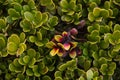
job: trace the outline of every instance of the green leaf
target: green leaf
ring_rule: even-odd
[[[6,44],[6,40],[2,37],[0,35],[0,52],[4,47],[5,49]]]
[[[117,30],[113,32],[113,35],[112,35],[111,39],[115,44],[119,44],[120,42],[119,40],[120,40],[120,36],[119,35],[120,35],[120,31],[119,30]],[[110,40],[109,41],[110,41]],[[110,42],[111,43],[111,42]]]
[[[37,32],[37,38],[38,40],[42,40],[42,34],[39,30],[39,32]]]
[[[100,40],[100,47],[103,49],[107,49],[109,46],[109,42],[105,42],[103,39],[101,42]]]
[[[92,12],[91,11],[88,15],[88,17],[89,21],[93,22],[95,19],[95,18]]]
[[[40,77],[39,69],[38,65],[34,65],[32,69],[34,73],[34,74],[36,77]]]
[[[19,47],[17,51],[17,56],[21,55],[26,49],[27,48],[26,44],[22,43],[19,45]]]
[[[41,0],[40,2],[42,6],[48,6],[52,4],[53,3],[52,0]]]
[[[32,13],[27,11],[24,13],[24,15],[25,19],[29,21],[33,21],[34,19],[34,17]]]
[[[44,44],[46,44],[50,41],[49,40],[48,38],[44,38],[41,42]]]
[[[18,61],[21,65],[26,65],[23,60],[23,56],[19,58]]]
[[[62,77],[57,77],[53,80],[63,80]]]
[[[45,75],[48,71],[48,67],[46,67],[43,69],[42,70],[40,73],[43,75]]]
[[[48,76],[46,75],[42,77],[42,80],[50,80],[52,79]]]
[[[15,71],[15,66],[11,63],[9,66],[9,70],[11,71]]]
[[[14,58],[13,65],[16,67],[21,67],[21,65],[19,63],[17,57],[15,60]]]
[[[104,18],[108,18],[109,16],[109,11],[105,9],[101,9],[100,15]]]
[[[82,76],[80,76],[79,80],[87,80]]]
[[[11,42],[15,43],[17,45],[21,44],[20,43],[20,39],[18,35],[16,34],[12,34],[8,39],[8,43]]]
[[[78,59],[78,63],[79,65],[83,65],[85,61],[85,57],[83,56],[79,56]]]
[[[95,2],[91,2],[88,9],[89,12],[92,12],[95,7],[99,7],[98,6]],[[87,0],[87,2],[88,2],[88,1]]]
[[[89,69],[91,65],[91,61],[87,60],[84,62],[84,69],[85,71]]]
[[[9,42],[7,45],[7,51],[10,53],[8,54],[14,55],[18,48],[18,46],[13,42]]]
[[[36,41],[35,44],[40,47],[44,45],[42,42],[38,41]]]
[[[97,7],[96,6],[93,10],[93,15],[96,17],[98,17],[100,14],[101,9]]]
[[[115,24],[114,27],[114,31],[119,30],[120,32],[120,25],[119,24]]]
[[[11,16],[7,16],[7,22],[11,24],[12,22],[13,24],[14,19],[13,21]]]
[[[32,59],[29,63],[29,68],[32,68],[36,62],[36,58],[32,58]]]
[[[108,66],[107,64],[102,64],[100,70],[100,72],[103,74],[101,75],[106,75]]]
[[[40,73],[36,72],[34,74],[36,77],[40,77],[41,76]]]
[[[32,70],[28,68],[26,71],[27,76],[33,76],[33,71]]]
[[[108,9],[109,13],[109,15],[111,18],[115,18],[113,16],[113,10],[112,9]]]
[[[60,2],[60,6],[63,8],[68,9],[69,4],[68,4],[67,0],[61,0]]]
[[[9,10],[8,8],[8,13],[12,18],[12,20],[16,20],[20,18],[20,13],[18,12],[14,9],[10,8]]]
[[[36,42],[37,39],[36,36],[29,36],[29,41],[33,43]]]
[[[36,56],[36,51],[33,49],[31,48],[27,50],[27,55],[28,55],[32,58]]]
[[[5,20],[1,19],[0,20],[0,29],[5,29],[6,28],[6,24]]]
[[[25,77],[24,74],[19,74],[18,73],[17,78],[19,78],[19,80],[25,79],[23,78]]]
[[[74,66],[75,69],[76,64],[76,60],[70,60],[72,61],[68,61],[68,62],[63,64],[58,67],[58,68],[60,71],[64,71],[65,69],[69,67],[71,69],[70,67]]]
[[[47,9],[50,10],[50,13],[55,14],[55,10],[56,6],[52,1],[52,4],[47,6]]]
[[[48,19],[48,14],[46,12],[42,14],[42,22],[45,23]]]
[[[110,31],[110,27],[107,25],[103,26],[102,24],[100,27],[100,33],[104,34],[105,33],[109,33]]]
[[[38,71],[38,65],[34,65],[32,69],[34,73],[37,73]]]
[[[62,73],[60,71],[56,71],[54,74],[55,78],[58,77],[62,77]]]
[[[110,9],[110,5],[111,7],[110,3],[111,5],[110,1],[105,1],[104,6],[105,9]]]
[[[92,80],[93,78],[93,71],[91,70],[89,70],[86,72],[87,80]]]
[[[25,12],[26,11],[30,11],[30,7],[27,5],[23,5],[23,11]]]
[[[68,22],[72,21],[73,18],[71,16],[67,15],[63,15],[61,18],[62,20]]]
[[[60,65],[58,69],[61,71],[64,71],[68,66],[65,64],[61,64],[63,65]]]
[[[106,33],[104,36],[104,40],[105,42],[109,42],[109,38],[110,39],[112,35],[110,33]]]
[[[56,26],[58,23],[58,17],[54,16],[48,20],[50,21],[49,22],[50,26]]]
[[[22,0],[15,0],[16,2],[21,3],[24,1]]]
[[[33,26],[31,22],[25,19],[23,19],[20,23],[20,25],[23,29],[24,32],[30,32],[31,28],[32,30],[32,26]]]
[[[96,30],[100,31],[100,27],[102,27],[98,24],[95,24],[91,26],[88,26],[87,30],[89,31],[87,32],[91,32],[90,33],[95,30]]]
[[[21,4],[15,2],[14,4],[13,2],[14,9],[19,12],[21,12],[22,8]]]
[[[20,42],[24,42],[25,40],[26,35],[25,34],[23,31],[20,35]]]
[[[43,23],[42,18],[42,13],[39,11],[38,10],[35,14],[34,23],[36,26],[35,28],[37,28],[41,26],[42,26]],[[43,17],[44,17],[44,16],[43,15]]]
[[[99,60],[99,65],[106,64],[107,63],[107,59],[103,57],[99,58],[98,62]]]
[[[118,52],[120,49],[120,44],[116,44],[113,49],[113,51]]]
[[[113,10],[113,16],[117,16],[119,12],[119,10],[120,9],[116,8],[111,9]]]
[[[3,57],[7,57],[8,56],[8,52],[4,51],[2,51],[1,53],[0,51],[0,55]]]
[[[29,7],[32,9],[36,9],[35,3],[34,0],[29,0],[28,3]]]
[[[27,55],[23,57],[23,59],[24,63],[28,64],[30,61],[30,56]]]
[[[115,70],[116,68],[116,64],[117,63],[113,62],[109,64],[109,69],[111,70]]]

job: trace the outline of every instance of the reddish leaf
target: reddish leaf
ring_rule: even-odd
[[[64,43],[63,45],[65,50],[69,50],[70,48],[70,44],[68,43]]]
[[[51,56],[54,56],[58,53],[59,49],[60,48],[53,48],[50,52]]]

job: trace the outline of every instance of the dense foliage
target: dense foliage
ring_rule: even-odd
[[[120,22],[120,0],[0,0],[0,80],[112,80],[110,79],[116,80],[120,80]]]

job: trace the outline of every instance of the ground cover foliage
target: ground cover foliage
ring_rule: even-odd
[[[110,79],[116,80],[120,80],[120,0],[0,0],[0,80],[112,80]]]

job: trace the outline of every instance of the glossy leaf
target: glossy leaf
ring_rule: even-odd
[[[29,76],[33,76],[34,73],[33,72],[31,69],[27,69],[26,72],[27,75]]]
[[[48,14],[47,13],[43,13],[42,16],[42,22],[45,23],[48,19]]]
[[[58,18],[56,16],[52,16],[54,17],[50,18],[49,22],[50,26],[56,26],[58,23]]]
[[[0,29],[4,29],[6,27],[6,23],[5,20],[1,19],[0,20]]]
[[[87,80],[92,80],[93,76],[93,71],[91,70],[89,70],[86,72]]]
[[[45,75],[47,76],[43,76],[42,79],[43,80],[52,80],[49,76]]]
[[[36,51],[33,49],[31,48],[27,50],[27,55],[28,55],[32,58],[36,56]]]
[[[29,38],[30,42],[33,42],[31,43],[36,42],[37,38],[34,36],[30,36]]]
[[[36,12],[34,18],[34,24],[36,25],[35,28],[37,28],[41,26],[42,26],[43,23],[42,18],[43,17],[45,17],[41,15],[43,14],[40,12]]]
[[[35,44],[40,47],[44,45],[41,41],[36,41]]]
[[[41,0],[40,2],[42,6],[48,6],[52,4],[53,3],[52,0]]]
[[[35,2],[33,0],[29,0],[28,3],[29,7],[32,9],[36,9]]]
[[[109,16],[109,11],[104,9],[101,9],[100,15],[104,18],[108,18]]]
[[[37,36],[38,40],[42,40],[42,34],[39,30],[39,32],[37,32]]]
[[[5,41],[4,37],[0,36],[0,42],[1,46],[0,44],[0,49],[1,51],[4,47],[5,49],[6,43],[6,39]]]
[[[33,21],[34,19],[34,17],[32,13],[27,11],[24,13],[24,15],[25,19],[29,21]]]
[[[75,58],[77,54],[75,50],[72,50],[69,54],[69,55],[71,58]]]
[[[22,8],[21,4],[15,2],[14,4],[13,2],[14,8],[15,10],[19,12],[21,12]]]
[[[51,56],[55,56],[59,51],[59,48],[53,48],[50,52]]]
[[[15,66],[11,63],[9,66],[10,71],[15,71]]]
[[[18,35],[16,34],[12,34],[8,39],[8,43],[11,42],[16,43],[14,44],[19,45],[20,41],[20,39]]]
[[[8,13],[12,18],[12,20],[18,20],[16,19],[20,18],[20,16],[19,12],[18,12],[14,9],[10,8],[8,11]]]
[[[105,9],[110,9],[111,3],[110,5],[110,1],[105,1],[104,6]]]
[[[32,23],[25,19],[20,22],[20,26],[22,27],[24,32],[29,32],[32,28]]]
[[[20,35],[20,42],[24,42],[25,40],[26,35],[25,34],[23,31]]]
[[[51,41],[47,43],[46,46],[46,47],[51,48],[53,48],[56,44],[53,42]]]
[[[56,71],[54,75],[56,77],[61,77],[62,75],[63,74],[59,71]]]
[[[96,17],[98,17],[100,14],[101,9],[96,7],[96,8],[93,9],[93,15]]]
[[[106,75],[107,71],[106,72],[108,65],[107,64],[103,64],[100,69],[100,72],[104,75]]]
[[[27,55],[23,57],[23,59],[24,63],[28,64],[30,61],[30,57]]]
[[[95,19],[95,18],[92,12],[91,11],[88,15],[88,17],[89,21],[93,22]]]
[[[12,55],[14,55],[18,48],[18,46],[13,42],[9,42],[7,45],[7,51]]]

